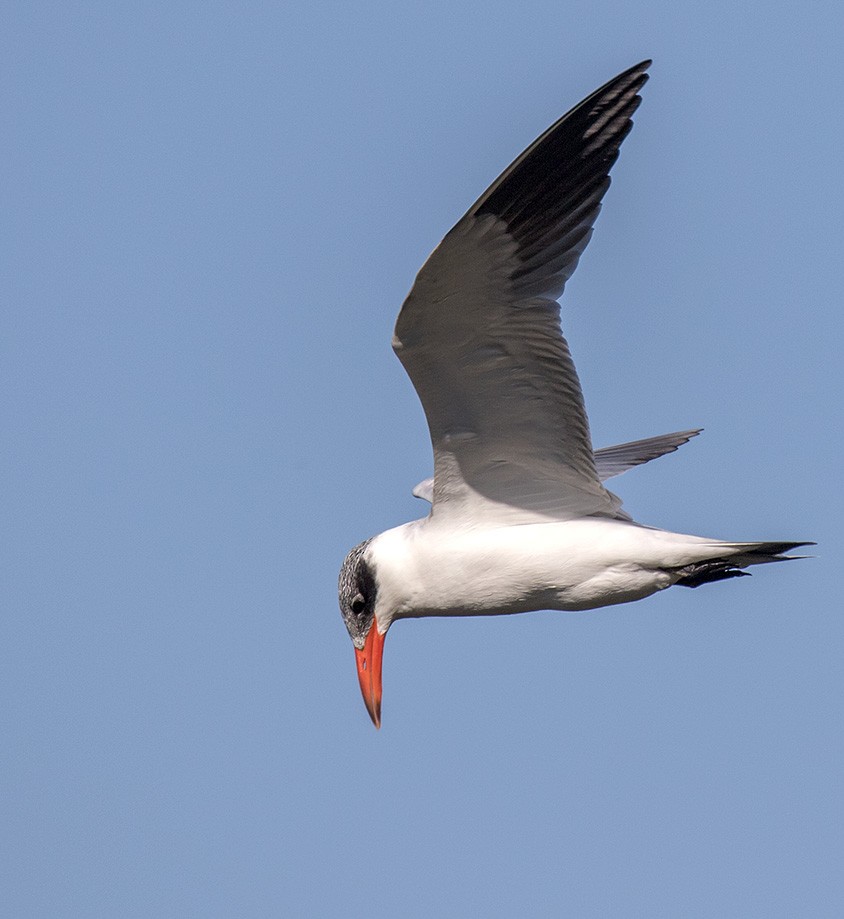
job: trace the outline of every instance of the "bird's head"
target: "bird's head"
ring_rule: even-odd
[[[359,680],[364,701],[373,723],[379,729],[382,691],[382,658],[385,633],[380,633],[375,613],[377,594],[376,580],[371,562],[367,559],[367,551],[371,540],[367,540],[352,549],[344,560],[339,577],[339,604],[341,613],[354,646]]]

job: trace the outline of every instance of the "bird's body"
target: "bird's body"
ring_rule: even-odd
[[[671,584],[672,576],[656,567],[665,540],[661,531],[644,531],[628,523],[596,518],[475,529],[438,527],[432,517],[389,530],[372,540],[368,548],[376,570],[378,596],[384,599],[382,619],[376,622],[383,633],[395,619],[425,616],[459,616],[508,614],[540,609],[577,611],[639,599]]]
[[[356,650],[360,687],[373,722],[380,724],[383,637],[394,620],[427,616],[497,615],[542,609],[583,610],[637,600],[676,584],[690,587],[742,575],[748,566],[787,559],[783,554],[805,542],[724,542],[647,527],[634,522],[603,482],[610,477],[677,448],[698,432],[686,431],[594,451],[579,381],[560,323],[559,298],[588,242],[622,141],[629,132],[650,61],[645,61],[610,81],[556,122],[501,174],[440,243],[420,271],[397,319],[392,345],[416,388],[425,411],[434,453],[434,478],[418,484],[414,493],[433,502],[429,517],[391,529],[353,548],[342,565],[339,584],[340,609]]]
[[[759,554],[761,543],[729,543],[642,526],[629,521],[597,517],[486,527],[439,526],[433,516],[388,530],[366,543],[365,556],[376,572],[377,626],[383,634],[396,619],[435,616],[465,616],[507,614],[536,610],[582,611],[641,599],[689,577],[698,565],[736,557],[741,561],[755,563],[771,560]],[[770,548],[782,551],[781,544]]]

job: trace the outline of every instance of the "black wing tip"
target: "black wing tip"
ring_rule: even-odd
[[[648,61],[628,69],[610,81],[594,93],[590,100],[599,104],[605,100],[615,97],[627,99],[627,116],[631,117],[641,102],[640,92],[650,78],[645,68],[652,62]]]
[[[638,77],[636,82],[640,88],[649,79],[649,75],[646,71],[651,67],[653,63],[652,59],[645,59],[620,73],[596,92],[600,93],[609,88],[615,84],[622,83],[629,80],[633,77]]]
[[[619,75],[617,79],[631,75],[640,71],[643,74],[653,65],[653,60],[649,58],[641,61],[638,64],[634,65]]]
[[[616,93],[629,96],[630,109],[627,115],[632,116],[642,100],[639,93],[651,77],[646,71],[652,65],[652,60],[648,59],[622,72],[594,93],[593,97],[594,101],[598,101],[607,96],[611,97]]]
[[[616,109],[609,114],[615,125],[608,132],[603,130],[605,124],[598,129],[602,136],[598,142],[591,145],[593,152],[600,152],[606,166],[602,171],[606,176],[618,155],[619,147],[632,128],[632,116],[641,102],[639,91],[649,78],[645,72],[652,63],[652,59],[646,59],[620,73],[584,98],[555,122],[517,157],[486,190],[470,209],[469,214],[488,212],[502,215],[506,201],[521,197],[516,194],[509,196],[501,193],[501,188],[506,185],[514,174],[536,159],[555,137],[565,131],[567,125],[575,131],[575,137],[568,137],[569,143],[583,143],[586,138],[575,139],[579,129],[585,130],[589,122],[597,116],[596,106],[621,102],[624,110]]]
[[[598,213],[600,201],[610,184],[609,173],[618,158],[621,145],[633,127],[633,115],[641,101],[640,90],[648,77],[644,72],[652,61],[645,60],[624,71],[584,98],[540,135],[489,187],[471,208],[467,216],[493,215],[506,223],[508,232],[517,244],[517,255],[523,263],[532,262],[521,274],[526,278],[536,272],[538,287],[528,289],[526,280],[519,288],[521,294],[560,297],[566,279],[571,276],[585,245],[571,249],[569,233],[579,227],[591,228]]]

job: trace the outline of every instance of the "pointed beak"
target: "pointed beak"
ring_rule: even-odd
[[[356,660],[359,680],[364,702],[371,718],[376,728],[380,728],[381,718],[382,676],[382,658],[385,635],[379,634],[376,621],[374,619],[362,650],[355,649]]]

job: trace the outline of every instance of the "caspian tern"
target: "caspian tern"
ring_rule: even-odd
[[[731,542],[675,533],[635,523],[602,480],[678,447],[698,431],[687,431],[594,452],[579,382],[561,327],[558,300],[590,238],[621,142],[629,132],[650,61],[644,61],[609,81],[551,126],[495,180],[437,247],[421,269],[396,321],[393,347],[413,383],[425,411],[433,447],[435,476],[413,491],[433,502],[429,515],[366,540],[348,552],[339,575],[339,607],[355,649],[360,688],[373,723],[380,727],[383,645],[388,628],[398,618],[508,614],[544,609],[577,611],[637,600],[676,584],[690,587],[743,575],[747,566],[798,557],[783,554],[807,542]]]

